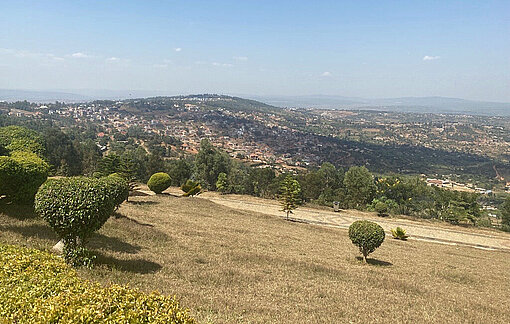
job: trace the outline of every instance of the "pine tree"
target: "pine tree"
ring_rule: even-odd
[[[287,175],[281,184],[280,189],[280,194],[279,199],[282,206],[282,211],[286,213],[286,218],[289,219],[289,214],[293,213],[292,211],[297,208],[300,203],[300,198],[301,188],[299,182],[292,177],[291,175]]]
[[[218,191],[222,193],[222,194],[227,193],[228,187],[227,175],[223,172],[218,175],[218,178],[216,182],[216,187]]]

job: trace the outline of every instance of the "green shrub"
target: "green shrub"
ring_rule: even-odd
[[[406,230],[400,227],[396,227],[395,229],[391,229],[392,236],[396,239],[405,240],[410,236],[406,234]]]
[[[223,172],[219,174],[216,183],[216,190],[223,194],[228,192],[228,184],[227,175]]]
[[[385,203],[381,201],[379,201],[375,204],[374,208],[378,215],[379,216],[388,216],[389,210],[389,206]]]
[[[0,127],[0,146],[4,147],[8,152],[22,151],[23,152],[30,152],[35,154],[39,156],[43,156],[45,151],[43,138],[35,131],[19,126],[8,126],[6,127]]]
[[[7,199],[16,203],[25,204],[29,204],[33,202],[36,193],[38,189],[47,179],[49,169],[49,165],[34,153],[17,151],[19,152],[13,152],[11,156],[0,156],[0,195],[5,195]]]
[[[156,193],[156,194],[160,194],[169,187],[170,187],[171,183],[171,179],[169,175],[168,174],[163,172],[159,172],[152,175],[149,180],[147,184],[150,190]]]
[[[381,226],[373,222],[364,220],[362,221],[356,221],[350,225],[349,230],[349,238],[351,239],[352,243],[358,246],[360,253],[362,254],[366,263],[367,256],[371,253],[383,243],[385,236],[385,232]]]
[[[182,195],[186,197],[190,196],[194,196],[199,194],[202,192],[202,188],[199,182],[189,179],[181,186],[181,190],[185,193]]]
[[[51,179],[41,186],[35,197],[35,210],[52,228],[63,241],[64,245],[64,254],[68,262],[76,265],[89,263],[88,258],[81,259],[76,257],[87,253],[76,253],[82,250],[87,240],[93,232],[99,230],[112,214],[115,208],[115,198],[112,194],[112,185],[104,179],[98,179],[82,177],[73,177],[71,178]]]
[[[156,293],[146,294],[123,286],[113,285],[103,288],[99,284],[80,279],[74,270],[68,266],[60,259],[48,253],[36,250],[13,246],[0,245],[0,309],[0,317],[2,322],[11,323],[180,323],[196,323],[185,308],[184,310],[175,298],[160,295]]]
[[[113,199],[116,210],[124,201],[128,200],[130,186],[128,181],[120,175],[115,173],[103,178],[106,182],[108,186],[109,194]]]

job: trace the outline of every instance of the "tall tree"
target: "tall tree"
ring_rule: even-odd
[[[182,157],[179,159],[170,161],[167,166],[168,170],[168,174],[172,177],[172,184],[176,186],[180,186],[186,182],[187,180],[191,178],[193,171],[193,164],[191,160]]]
[[[280,193],[279,198],[282,208],[282,212],[283,210],[286,214],[287,221],[289,218],[289,214],[293,213],[293,211],[297,208],[300,203],[301,199],[300,200],[301,188],[299,182],[292,177],[291,175],[287,175],[281,184],[280,189]]]
[[[349,203],[349,207],[360,208],[364,207],[367,203],[371,202],[374,196],[376,189],[372,175],[367,168],[363,166],[361,167],[354,166],[349,169],[345,174],[344,179],[344,184],[347,192],[347,196]]]
[[[45,144],[45,155],[51,166],[51,172],[58,175],[67,176],[73,176],[81,174],[82,170],[81,160],[77,151],[73,143],[66,133],[57,128],[48,128],[43,132],[43,136]]]
[[[217,190],[221,192],[223,194],[228,192],[228,188],[227,175],[223,172],[218,175],[218,178],[216,182],[216,186]]]
[[[228,175],[230,173],[231,163],[229,156],[227,154],[216,149],[208,140],[205,139],[201,141],[200,149],[195,159],[195,168],[196,178],[209,189],[213,190],[217,189],[215,184],[219,174],[223,172]]]
[[[510,231],[510,196],[508,196],[505,201],[501,207],[501,211],[502,225],[503,225],[505,230]]]
[[[102,156],[102,154],[96,143],[93,140],[89,139],[80,144],[77,140],[74,142],[81,159],[82,170],[82,174],[87,175],[92,175],[96,170],[98,163]]]

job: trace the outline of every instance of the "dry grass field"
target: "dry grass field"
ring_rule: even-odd
[[[510,253],[413,241],[397,241],[388,237],[381,247],[375,251],[368,265],[359,261],[357,248],[350,243],[346,230],[291,222],[276,217],[231,209],[201,198],[182,198],[169,195],[133,197],[122,205],[117,218],[112,217],[92,239],[89,245],[98,255],[98,267],[80,270],[80,276],[105,283],[121,283],[147,291],[157,290],[165,294],[177,295],[183,303],[200,322],[227,323],[444,323],[510,323],[508,304],[510,297]],[[43,221],[33,217],[31,211],[4,207],[0,215],[0,241],[50,250],[57,238]]]

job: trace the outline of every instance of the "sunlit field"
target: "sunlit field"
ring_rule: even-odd
[[[412,241],[397,241],[388,237],[381,247],[372,254],[368,264],[363,264],[344,230],[290,222],[279,218],[233,210],[200,198],[185,198],[162,195],[131,198],[121,206],[117,217],[112,217],[91,240],[90,246],[98,256],[96,268],[79,270],[80,276],[103,283],[121,283],[149,292],[155,290],[171,295],[175,294],[200,322],[295,322],[473,322],[500,323],[510,322],[507,302],[510,295],[510,258],[507,252],[481,250]],[[1,242],[48,249],[58,240],[50,228],[27,209],[23,210],[4,207],[1,216]]]

